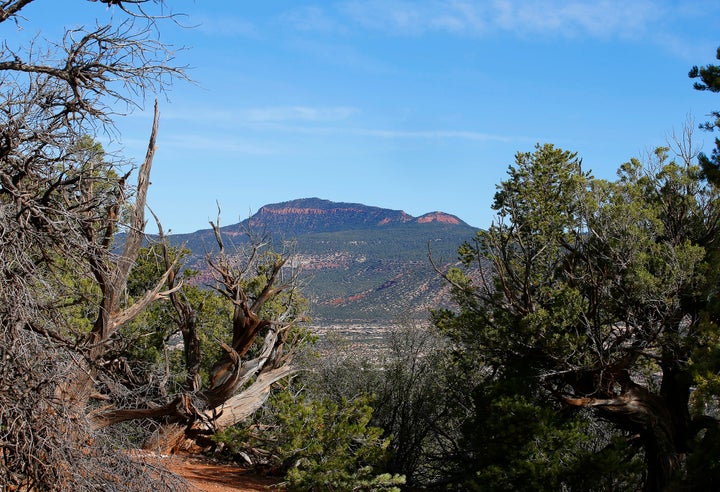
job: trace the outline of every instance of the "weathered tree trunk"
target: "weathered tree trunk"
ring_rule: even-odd
[[[127,409],[102,408],[91,415],[95,427],[100,428],[129,420],[146,419],[165,420],[157,432],[144,444],[143,448],[168,452],[172,452],[181,449],[191,449],[197,442],[199,437],[223,430],[249,417],[266,402],[273,384],[297,372],[293,366],[286,364],[276,368],[272,368],[259,373],[252,384],[239,393],[230,395],[217,406],[210,406],[202,410],[207,401],[201,397],[194,397],[189,394],[180,395],[167,405],[153,408]],[[245,372],[248,376],[257,374],[248,368]],[[257,360],[252,360],[250,366],[257,368]]]
[[[290,366],[284,366],[260,374],[255,381],[246,389],[230,398],[222,404],[216,407],[205,411],[198,417],[191,419],[186,418],[163,425],[153,436],[144,443],[143,448],[165,453],[174,453],[180,451],[189,451],[202,450],[208,446],[207,437],[213,434],[224,430],[248,418],[263,406],[270,394],[272,386],[277,382],[293,374],[296,370]],[[138,413],[134,418],[143,418]]]
[[[59,398],[75,408],[79,412],[83,412],[87,402],[94,390],[94,374],[96,370],[96,364],[107,351],[107,343],[112,335],[121,327],[128,323],[155,301],[166,298],[169,292],[161,292],[166,283],[169,272],[164,275],[156,285],[134,304],[124,309],[120,309],[121,298],[126,287],[130,270],[135,262],[144,237],[145,221],[144,217],[150,173],[155,152],[159,118],[158,104],[155,100],[153,124],[145,159],[138,172],[135,200],[131,214],[131,223],[127,233],[123,249],[119,257],[112,261],[112,242],[118,228],[117,221],[124,198],[120,197],[109,206],[98,237],[98,231],[92,226],[85,230],[86,240],[95,247],[96,251],[87,258],[101,292],[102,297],[95,322],[83,346],[84,359],[76,360],[78,367],[75,376],[57,389]],[[127,176],[120,181],[125,182]]]
[[[175,449],[198,441],[197,436],[222,430],[243,420],[259,409],[265,402],[273,385],[278,381],[294,373],[295,369],[292,365],[292,350],[286,352],[285,341],[292,324],[283,321],[290,311],[290,306],[286,306],[287,312],[277,315],[276,319],[265,319],[258,315],[266,302],[285,290],[292,288],[294,275],[289,282],[282,283],[279,278],[288,258],[278,257],[263,269],[265,277],[264,287],[252,297],[245,290],[243,279],[251,270],[259,255],[261,243],[254,243],[246,264],[238,268],[225,252],[225,247],[218,224],[211,222],[219,249],[217,257],[208,256],[207,260],[220,286],[217,290],[233,304],[231,346],[222,343],[224,353],[215,363],[211,371],[210,387],[198,393],[198,408],[205,408],[187,427],[184,434],[177,441],[167,440],[164,449]],[[242,361],[264,331],[264,339],[259,352],[251,359]],[[177,311],[192,311],[186,302],[186,307],[176,306]]]
[[[92,414],[92,420],[97,428],[133,419],[152,419],[160,422],[160,429],[146,442],[145,447],[165,451],[197,448],[211,434],[235,424],[248,417],[262,406],[275,383],[295,372],[292,362],[292,351],[285,348],[286,337],[293,324],[282,321],[291,313],[290,306],[275,319],[264,319],[257,314],[268,300],[289,287],[294,281],[278,285],[279,276],[286,260],[280,257],[275,258],[261,269],[265,277],[264,287],[252,296],[244,290],[244,275],[251,273],[253,262],[258,256],[257,245],[250,255],[250,262],[237,269],[225,254],[218,227],[213,223],[221,253],[217,260],[207,258],[221,286],[218,291],[233,304],[231,345],[220,342],[225,352],[213,366],[209,388],[200,389],[199,369],[201,357],[196,322],[196,310],[182,294],[176,291],[176,266],[171,264],[167,248],[164,249],[166,275],[170,299],[177,315],[175,321],[183,335],[187,375],[185,392],[167,404],[155,407],[127,409],[103,408]],[[263,333],[262,345],[252,358],[244,359],[256,344],[256,338]],[[164,234],[159,226],[161,240]]]
[[[227,373],[214,379],[214,385],[200,393],[198,407],[203,404],[205,411],[197,412],[184,419],[187,425],[184,433],[175,440],[167,440],[162,447],[166,450],[174,450],[195,444],[200,436],[223,430],[249,417],[265,403],[273,385],[280,380],[293,374],[296,370],[286,359],[277,368],[273,365],[278,362],[277,357],[282,354],[283,333],[288,327],[272,327],[266,335],[259,356],[242,363],[240,355],[230,347],[225,346],[234,363]],[[244,386],[255,378],[248,388]]]
[[[679,476],[684,458],[684,449],[689,436],[676,426],[679,421],[684,429],[688,429],[689,421],[684,421],[682,415],[673,414],[671,409],[678,405],[669,405],[667,399],[662,396],[653,394],[641,386],[634,385],[618,396],[604,399],[590,398],[564,399],[566,404],[596,408],[609,420],[615,423],[621,428],[639,436],[641,442],[644,448],[647,471],[645,492],[659,492],[667,490]]]

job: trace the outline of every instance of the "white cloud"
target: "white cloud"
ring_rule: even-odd
[[[277,153],[276,149],[250,141],[244,141],[235,137],[227,135],[172,134],[158,140],[158,149],[166,148],[176,150],[180,149],[194,151],[200,151],[211,154],[231,154],[235,155],[239,154],[250,155],[269,155]]]
[[[291,106],[289,107],[273,107],[259,108],[240,110],[239,115],[240,119],[252,122],[260,123],[267,122],[271,123],[278,122],[305,121],[303,122],[321,122],[345,120],[357,113],[356,109],[349,107],[321,107]]]
[[[193,17],[193,23],[197,25],[197,29],[205,34],[213,36],[234,37],[240,37],[255,38],[259,37],[259,32],[254,24],[244,19],[237,17],[229,17],[202,16],[198,17]]]
[[[551,33],[562,36],[586,35],[595,37],[616,36],[638,36],[668,13],[662,3],[645,0],[594,0],[561,1],[557,0],[498,0],[483,2],[463,0],[433,0],[421,2],[404,0],[352,0],[342,4],[341,10],[355,22],[366,28],[382,30],[398,34],[413,35],[431,32],[446,32],[457,34],[477,36],[496,31],[507,31],[522,35]]]
[[[281,20],[295,29],[301,31],[308,31],[332,33],[345,32],[345,27],[323,9],[316,6],[304,6],[292,10],[282,15]]]

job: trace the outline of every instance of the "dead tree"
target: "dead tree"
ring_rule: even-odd
[[[233,307],[227,327],[232,339],[229,344],[218,340],[223,349],[222,355],[213,363],[208,387],[202,389],[199,371],[202,356],[197,329],[197,310],[178,287],[179,267],[172,263],[161,227],[160,232],[166,269],[167,292],[175,314],[174,319],[182,336],[186,368],[185,390],[164,404],[154,402],[141,408],[119,408],[108,406],[95,411],[92,416],[96,426],[100,428],[128,420],[151,419],[161,423],[160,428],[146,444],[146,448],[168,451],[193,448],[204,444],[208,435],[240,422],[261,407],[276,382],[293,374],[297,370],[292,364],[293,357],[304,336],[304,331],[297,326],[304,318],[299,306],[297,271],[288,264],[288,256],[271,252],[268,242],[251,239],[241,251],[227,252],[219,226],[212,222],[219,253],[207,256],[208,263],[214,274],[216,291]]]
[[[43,489],[96,489],[102,482],[98,475],[118,476],[103,465],[102,437],[107,425],[131,419],[153,420],[160,427],[149,446],[172,449],[237,422],[260,406],[275,382],[293,373],[292,350],[297,340],[294,278],[283,256],[267,256],[264,243],[254,243],[246,256],[228,254],[215,224],[220,253],[209,260],[217,279],[216,289],[234,306],[229,326],[232,336],[215,368],[211,384],[202,389],[198,375],[200,356],[194,310],[180,290],[177,266],[166,257],[166,271],[154,286],[133,302],[127,302],[126,289],[129,275],[144,239],[146,199],[158,125],[157,104],[147,155],[138,169],[135,186],[129,184],[134,169],[96,149],[88,137],[100,130],[112,131],[115,104],[139,105],[146,92],[161,92],[170,77],[184,77],[183,70],[171,67],[172,53],[150,34],[156,25],[140,6],[163,2],[105,1],[131,13],[132,22],[86,30],[69,30],[52,57],[38,43],[21,49],[4,42],[0,48],[0,252],[0,355],[0,476],[4,483]],[[141,405],[119,407],[111,390],[98,384],[108,380],[117,391],[134,392],[123,384],[107,357],[125,325],[158,300],[169,300],[176,313],[175,321],[183,335],[187,376],[184,390],[164,400],[136,397]],[[20,11],[33,0],[0,1],[0,24],[9,19],[18,20]],[[133,483],[126,472],[120,482],[133,490],[154,489],[152,482]],[[79,479],[75,474],[84,455],[96,460]],[[248,284],[248,277],[260,275],[264,282],[258,291]],[[121,250],[114,245],[118,232],[125,233]],[[137,27],[138,19],[148,21],[147,27]],[[271,314],[270,304],[284,308]]]
[[[152,441],[153,447],[174,448],[232,424],[253,412],[266,398],[273,383],[295,371],[290,363],[297,335],[293,277],[284,257],[266,255],[265,244],[254,243],[246,257],[228,254],[215,224],[220,253],[209,260],[217,279],[217,290],[234,306],[229,326],[232,336],[215,368],[211,384],[202,389],[199,376],[200,354],[194,307],[182,296],[179,267],[166,256],[165,273],[145,294],[129,303],[126,294],[128,277],[144,241],[146,199],[158,125],[157,103],[146,158],[137,169],[97,148],[89,137],[99,130],[111,131],[117,103],[140,106],[146,93],[160,93],[171,78],[185,78],[182,69],[172,67],[172,53],[152,35],[156,20],[142,8],[163,2],[107,1],[131,14],[130,22],[87,30],[68,30],[55,53],[49,54],[39,40],[27,47],[0,45],[0,360],[0,482],[26,488],[80,490],[110,489],[155,490],[164,484],[150,481],[127,459],[127,466],[105,439],[106,425],[130,419],[154,420],[160,428]],[[135,396],[140,405],[119,407],[110,388],[133,393],[113,371],[107,356],[121,335],[121,329],[153,303],[165,299],[175,308],[175,322],[183,335],[187,376],[184,390],[163,400]],[[20,23],[20,13],[32,0],[0,0],[0,26],[9,19]],[[248,284],[249,275],[265,279],[258,291]],[[124,232],[123,248],[115,248],[117,233]],[[271,314],[270,302],[285,309]],[[129,182],[135,170],[137,175],[134,187]]]
[[[142,105],[145,93],[160,93],[171,78],[184,76],[182,70],[171,66],[172,53],[153,36],[151,21],[145,27],[132,23],[68,31],[58,45],[45,45],[39,38],[27,46],[12,46],[6,37],[0,48],[0,361],[0,483],[25,490],[174,489],[179,483],[149,481],[146,471],[112,449],[88,424],[86,417],[100,358],[113,334],[153,299],[161,297],[162,283],[134,306],[125,306],[121,301],[127,274],[133,263],[143,234],[145,199],[153,154],[158,111],[146,160],[139,168],[137,186],[129,185],[133,168],[115,156],[107,156],[88,145],[88,137],[103,129],[111,132],[118,102],[123,108]],[[0,0],[0,27],[9,27],[7,21],[23,22],[19,14],[32,0]],[[112,250],[115,234],[126,226],[130,239],[120,256]],[[93,323],[83,323],[94,305]],[[126,213],[131,219],[129,225],[121,222]]]

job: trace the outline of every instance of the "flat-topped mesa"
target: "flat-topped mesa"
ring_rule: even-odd
[[[299,207],[295,206],[284,206],[288,203],[280,203],[282,204],[267,205],[262,207],[256,215],[260,217],[268,215],[297,215],[306,216],[315,215],[360,216],[360,215],[373,217],[380,214],[391,212],[392,217],[385,217],[378,223],[381,224],[392,222],[411,222],[414,218],[403,211],[392,211],[375,207],[361,206],[354,206],[351,203],[346,206],[338,206],[330,208]]]
[[[438,211],[425,214],[415,220],[419,223],[427,223],[434,222],[458,225],[463,223],[460,219],[453,215],[447,214],[443,212]]]
[[[246,245],[248,229],[254,236],[271,241],[279,248],[289,247],[294,253],[292,265],[301,267],[304,284],[303,294],[313,302],[313,323],[326,324],[350,320],[394,322],[400,310],[426,320],[428,307],[450,306],[450,290],[428,262],[429,244],[434,260],[448,265],[456,262],[458,246],[475,236],[478,230],[454,215],[436,211],[415,217],[403,211],[351,203],[342,203],[314,198],[308,198],[264,205],[249,219],[221,228],[222,236],[235,246]],[[192,250],[187,266],[200,272],[195,278],[198,285],[207,285],[213,282],[203,262],[215,239],[214,230],[208,229],[185,235],[169,236],[174,245]]]
[[[281,240],[294,239],[315,234],[330,234],[353,231],[371,231],[392,234],[391,230],[396,228],[408,229],[402,237],[405,241],[417,234],[422,235],[421,229],[442,229],[447,231],[438,234],[451,234],[455,236],[465,234],[462,230],[467,229],[467,236],[458,241],[461,242],[474,234],[474,229],[456,216],[439,211],[431,212],[416,218],[402,210],[390,209],[356,203],[335,202],[317,198],[305,198],[261,206],[260,210],[241,222],[221,227],[221,233],[237,242],[241,242],[247,239],[248,229],[255,235],[267,234],[272,238]],[[193,233],[172,235],[173,244],[183,245],[195,252],[204,251],[208,248],[212,249],[215,240],[213,229],[204,229]]]
[[[348,203],[334,202],[317,198],[307,198],[263,206],[249,221],[251,227],[263,227],[270,231],[282,231],[286,233],[332,232],[342,230],[371,228],[388,224],[398,224],[411,223],[417,219],[401,210],[394,210],[354,203]]]

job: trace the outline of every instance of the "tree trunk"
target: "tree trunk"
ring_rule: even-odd
[[[223,430],[243,420],[251,415],[261,407],[267,399],[269,395],[271,387],[274,383],[293,374],[296,370],[290,366],[283,366],[266,372],[260,375],[252,385],[240,394],[236,395],[228,400],[221,406],[213,410],[212,413],[218,415],[215,419],[215,425],[218,430]]]
[[[265,337],[263,347],[259,356],[241,363],[239,355],[226,346],[233,354],[235,363],[230,372],[213,386],[200,393],[188,393],[180,395],[171,402],[160,407],[127,409],[103,408],[92,413],[91,419],[96,429],[129,420],[142,419],[153,419],[163,422],[158,430],[143,447],[150,449],[157,449],[167,452],[191,448],[202,437],[227,428],[247,418],[260,408],[267,399],[273,384],[297,372],[286,357],[278,367],[272,365],[278,362],[274,359],[281,351],[279,346],[282,342],[281,332],[287,328],[276,327],[269,330]],[[237,392],[255,378],[249,386]]]
[[[201,390],[199,373],[201,357],[200,342],[197,330],[197,309],[179,289],[182,284],[175,279],[179,268],[171,260],[168,248],[163,246],[166,273],[162,280],[170,289],[164,293],[170,300],[176,313],[175,322],[183,336],[187,377],[184,391],[172,401],[151,407],[123,409],[107,407],[93,412],[91,419],[96,429],[133,419],[152,419],[160,424],[158,431],[145,443],[146,448],[173,451],[181,449],[194,449],[206,443],[209,435],[238,423],[258,410],[266,400],[274,383],[296,372],[291,363],[294,349],[291,343],[289,349],[285,346],[289,331],[295,322],[291,294],[283,304],[285,311],[268,320],[258,315],[267,301],[294,286],[294,274],[286,283],[280,283],[286,258],[270,254],[267,264],[261,262],[264,258],[263,243],[254,244],[246,262],[238,264],[236,255],[226,255],[218,226],[212,223],[220,249],[218,258],[206,258],[215,273],[219,286],[215,288],[233,305],[232,324],[232,346],[220,341],[224,351],[211,370],[209,387]],[[246,279],[254,275],[265,276],[260,292],[247,292]],[[254,348],[262,335],[262,345],[256,353]],[[111,327],[114,319],[110,312],[107,322]],[[160,238],[164,241],[164,234],[158,222]]]
[[[76,376],[58,388],[57,395],[79,414],[84,413],[86,404],[94,390],[94,379],[95,365],[107,351],[107,343],[115,332],[138,315],[152,303],[167,296],[168,292],[160,292],[167,281],[168,271],[158,283],[139,300],[125,309],[121,309],[121,298],[126,287],[129,273],[137,258],[144,236],[145,221],[144,216],[151,169],[156,147],[156,142],[159,120],[159,110],[157,99],[154,106],[154,118],[145,159],[138,171],[135,200],[131,208],[130,218],[131,222],[121,254],[115,260],[112,251],[112,240],[118,229],[118,215],[124,199],[123,197],[109,205],[98,238],[96,228],[87,228],[84,233],[88,242],[95,246],[97,253],[88,258],[92,272],[101,291],[102,297],[95,322],[82,347],[84,358],[76,360],[77,367]],[[127,176],[121,180],[123,185]]]
[[[684,457],[680,450],[685,447],[684,442],[689,437],[678,429],[674,422],[682,421],[682,415],[674,415],[671,411],[672,405],[668,405],[666,398],[651,393],[645,388],[636,385],[631,387],[620,396],[604,399],[589,398],[563,399],[570,405],[597,408],[606,418],[625,430],[639,435],[644,448],[647,471],[645,492],[661,492],[667,490],[679,476]]]

